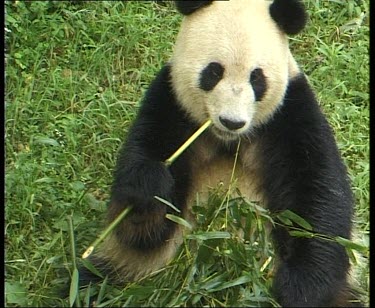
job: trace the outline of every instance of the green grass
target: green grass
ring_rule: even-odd
[[[154,75],[169,58],[181,18],[169,2],[82,2],[38,1],[32,2],[6,1],[6,162],[5,185],[6,305],[10,307],[23,306],[70,306],[69,298],[61,298],[58,293],[61,287],[69,285],[75,261],[80,262],[80,256],[101,230],[116,154],[137,111],[138,104]],[[98,306],[138,305],[151,306],[250,306],[275,304],[267,291],[272,277],[273,252],[264,224],[275,219],[254,204],[246,204],[240,199],[225,198],[225,192],[219,191],[212,194],[208,208],[199,204],[194,208],[198,227],[185,240],[177,257],[157,274],[120,289],[105,283],[80,292],[80,304],[85,305],[90,291]],[[348,167],[356,200],[356,225],[359,243],[368,246],[369,226],[369,26],[369,0],[330,1],[306,0],[310,21],[306,31],[291,40],[291,48],[301,66],[308,75],[323,109],[334,129],[340,150]],[[356,265],[359,281],[366,301],[369,288],[369,269],[365,261]],[[242,239],[235,234],[242,229],[253,230]],[[74,233],[75,254],[70,237]],[[242,225],[240,217],[246,218],[247,224]]]

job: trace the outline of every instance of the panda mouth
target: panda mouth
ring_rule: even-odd
[[[224,130],[214,125],[212,128],[212,131],[214,135],[220,139],[228,141],[231,141],[239,139],[243,134],[243,132],[241,133],[236,131]]]

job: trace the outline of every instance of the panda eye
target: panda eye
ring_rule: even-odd
[[[207,91],[211,91],[223,77],[224,69],[224,68],[220,63],[216,62],[211,62],[203,69],[200,75],[199,86],[202,90]]]
[[[255,96],[256,101],[260,101],[263,97],[265,93],[267,88],[266,79],[265,75],[263,74],[263,70],[259,68],[252,70],[250,77],[250,84],[252,85]]]

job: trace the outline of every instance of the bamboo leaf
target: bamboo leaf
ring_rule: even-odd
[[[334,238],[336,242],[337,242],[343,246],[347,248],[353,249],[354,250],[359,251],[362,253],[367,253],[368,249],[369,248],[365,246],[354,242],[348,239],[346,239],[338,236]]]
[[[170,207],[177,212],[180,213],[181,211],[170,202],[158,196],[154,196],[154,198],[161,202]]]
[[[292,236],[296,237],[300,237],[313,238],[315,235],[313,233],[306,231],[293,230],[288,232]]]
[[[92,263],[86,259],[81,259],[81,261],[86,268],[91,272],[97,276],[100,277],[104,279],[104,277]]]
[[[188,228],[188,229],[192,230],[193,228],[191,224],[184,219],[178,216],[176,216],[172,214],[166,214],[166,218],[178,224]]]
[[[214,231],[212,232],[198,232],[194,234],[187,235],[187,238],[192,239],[204,240],[215,239],[227,239],[231,238],[231,234],[229,232],[223,231]]]
[[[289,210],[285,210],[279,215],[278,216],[281,221],[280,217],[288,219],[292,221],[301,227],[307,230],[312,231],[313,229],[311,225],[305,219],[293,212]]]
[[[211,290],[210,291],[214,292],[229,288],[246,283],[252,281],[252,277],[248,276],[242,276],[238,278],[228,282],[224,283],[218,287]]]

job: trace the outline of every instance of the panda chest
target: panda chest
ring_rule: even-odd
[[[231,155],[223,155],[217,152],[215,146],[204,142],[200,142],[195,145],[192,152],[191,167],[191,185],[188,198],[188,207],[196,202],[205,203],[211,194],[217,192],[227,194],[231,197],[238,197],[238,192],[249,201],[261,201],[260,182],[259,174],[256,162],[256,152],[254,147],[250,145],[245,146],[241,146],[237,154]]]

